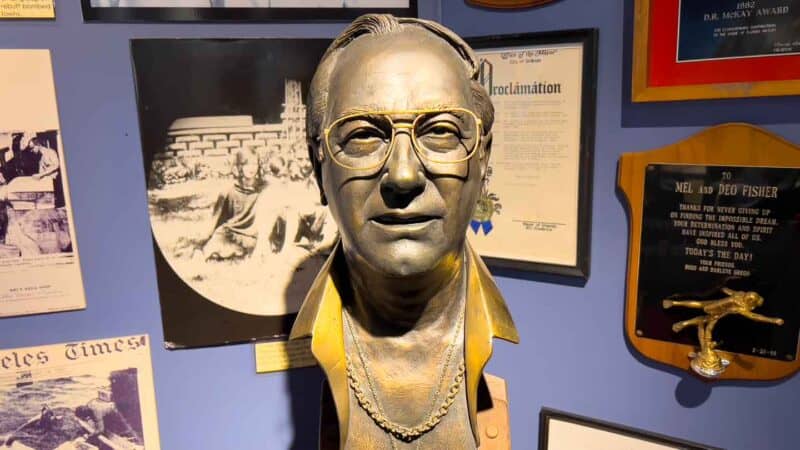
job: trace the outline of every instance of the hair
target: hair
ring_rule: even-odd
[[[488,133],[491,129],[494,119],[494,108],[488,93],[478,81],[479,64],[473,51],[467,43],[451,30],[433,21],[414,18],[400,18],[385,14],[367,14],[356,19],[335,39],[323,55],[310,85],[308,96],[309,107],[307,111],[307,135],[309,140],[318,141],[320,137],[328,103],[330,79],[336,67],[339,54],[351,43],[362,36],[381,36],[401,33],[410,29],[423,30],[441,39],[455,50],[461,59],[468,78],[475,108],[483,123],[483,132]],[[319,161],[313,150],[313,146],[309,146],[309,155],[316,171],[318,171]]]

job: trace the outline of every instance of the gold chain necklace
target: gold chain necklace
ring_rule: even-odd
[[[347,313],[345,309],[343,315],[365,374],[368,387],[375,402],[374,406],[366,396],[352,366],[352,361],[346,356],[346,368],[349,384],[359,405],[381,429],[389,433],[394,437],[405,442],[411,442],[434,428],[448,412],[454,402],[464,380],[465,366],[463,359],[459,365],[455,376],[444,399],[437,407],[436,402],[440,392],[440,388],[451,362],[454,348],[462,329],[464,320],[464,308],[462,308],[457,322],[457,326],[452,341],[448,347],[446,360],[436,386],[434,393],[431,397],[431,412],[426,416],[426,420],[420,424],[410,427],[403,426],[392,421],[386,416],[378,400],[377,391],[373,385],[366,359]],[[396,448],[394,440],[391,447]]]

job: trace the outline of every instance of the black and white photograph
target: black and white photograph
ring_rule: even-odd
[[[133,336],[35,347],[0,350],[0,434],[0,449],[21,450],[158,450],[159,444],[148,335]]]
[[[315,20],[328,21],[346,21],[367,13],[389,13],[400,16],[417,16],[417,0],[82,0],[84,20],[91,21],[123,22],[132,21],[168,21],[172,22],[193,21],[248,21],[253,22]]]
[[[74,310],[86,307],[70,197],[64,146],[59,125],[55,90],[49,50],[0,50],[0,64],[4,67],[22,67],[26,70],[11,70],[0,72],[0,104],[15,106],[0,111],[0,280],[0,317]]]
[[[304,296],[337,238],[335,224],[321,201],[308,154],[305,128],[306,106],[303,99],[315,66],[329,42],[322,40],[134,40],[132,46],[137,85],[148,208],[153,235],[166,344],[169,349],[286,337]]]
[[[86,449],[111,450],[121,449],[132,450],[145,450],[143,434],[136,368],[128,368],[101,374],[88,373],[83,375],[62,377],[37,381],[28,381],[24,375],[16,380],[6,380],[0,387],[0,403],[4,406],[0,414],[0,447],[16,450],[82,450]]]
[[[30,257],[41,255],[73,252],[64,195],[63,180],[59,169],[60,161],[58,150],[58,130],[0,133],[0,259]]]

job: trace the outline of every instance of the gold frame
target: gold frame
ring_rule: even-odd
[[[393,150],[398,129],[406,129],[413,142],[412,148],[421,161],[425,161],[437,164],[457,164],[471,159],[482,143],[484,133],[482,119],[474,112],[466,108],[454,107],[447,108],[381,111],[363,111],[345,115],[336,119],[324,129],[324,146],[332,162],[346,169],[360,171],[368,171],[383,167]],[[361,167],[350,166],[339,161],[334,155],[330,145],[330,133],[333,127],[343,121],[365,115],[384,115],[392,125],[392,132],[389,148],[383,158],[373,166]],[[417,141],[417,137],[414,131],[417,121],[425,114],[442,112],[457,111],[469,113],[475,120],[478,135],[473,148],[466,157],[455,160],[438,160],[427,157],[419,150],[420,145]],[[389,116],[395,114],[416,114],[411,124],[398,124]]]
[[[648,85],[649,48],[650,12],[650,4],[655,0],[635,0],[634,11],[634,23],[631,100],[635,103],[646,102],[711,99],[795,95],[800,94],[800,79],[793,80],[700,84],[660,87],[653,87]]]

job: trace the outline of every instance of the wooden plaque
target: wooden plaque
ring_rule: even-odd
[[[468,0],[468,3],[483,7],[492,8],[510,9],[511,8],[522,8],[539,6],[556,1],[557,0]]]
[[[799,369],[798,336],[800,329],[800,304],[796,299],[800,272],[796,260],[800,250],[800,147],[762,129],[746,124],[725,124],[708,129],[683,141],[652,151],[623,154],[619,162],[618,183],[628,202],[630,227],[625,326],[626,334],[635,349],[649,359],[683,369],[690,369],[689,354],[700,350],[697,328],[691,326],[675,332],[672,325],[703,315],[704,310],[684,308],[665,308],[664,299],[710,301],[722,299],[732,292],[757,292],[765,301],[751,313],[782,320],[781,325],[750,320],[737,313],[721,318],[712,332],[717,351],[730,364],[718,379],[771,380],[789,376]]]

